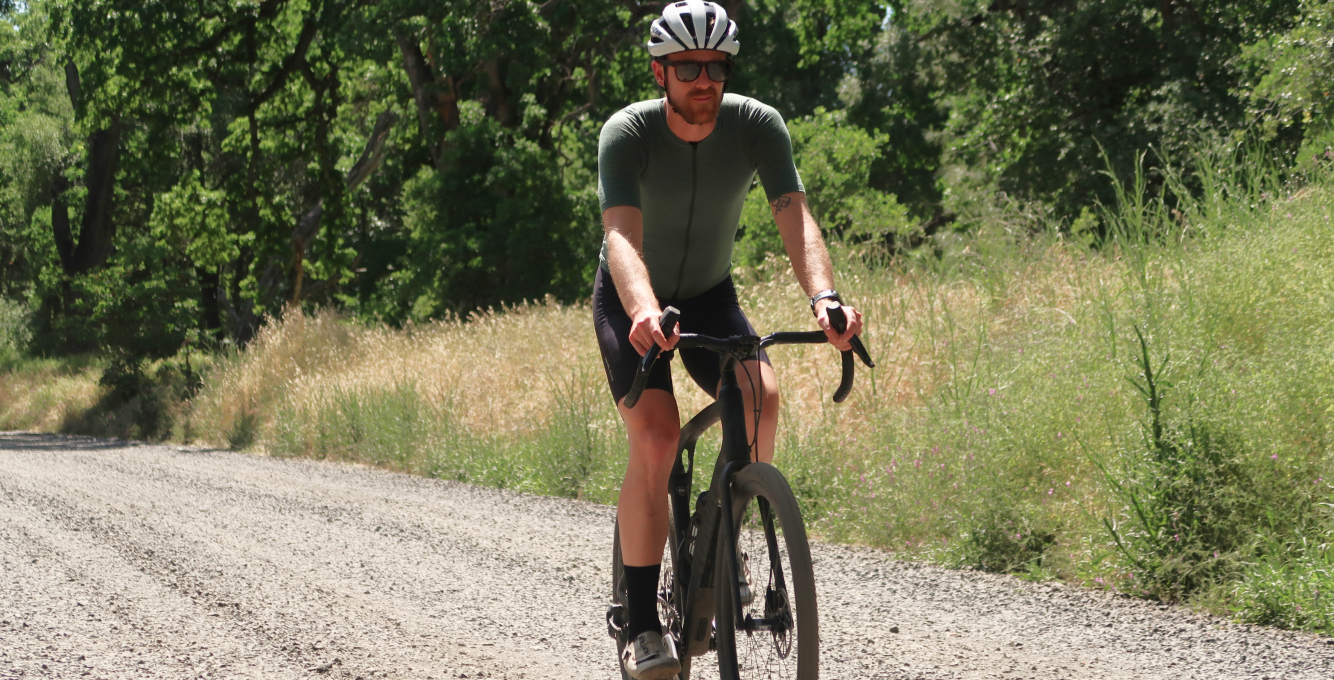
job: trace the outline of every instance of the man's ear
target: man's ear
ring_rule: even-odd
[[[654,60],[651,63],[656,82],[660,88],[665,88],[665,67],[658,61]]]

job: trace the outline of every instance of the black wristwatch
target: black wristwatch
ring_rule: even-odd
[[[819,292],[810,298],[810,305],[812,313],[815,313],[815,307],[818,302],[822,300],[832,300],[841,304],[842,301],[836,290],[828,289]]]

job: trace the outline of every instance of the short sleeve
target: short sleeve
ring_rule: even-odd
[[[598,195],[602,211],[618,206],[642,207],[639,190],[639,179],[645,168],[648,156],[641,121],[625,109],[610,118],[604,125],[600,134],[598,154]]]
[[[772,201],[785,193],[805,191],[794,161],[790,135],[781,115],[773,108],[752,100],[749,104],[746,117],[752,126],[748,150],[748,154],[754,163],[768,200]]]

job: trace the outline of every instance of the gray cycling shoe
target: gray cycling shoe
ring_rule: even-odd
[[[622,662],[627,673],[636,680],[669,680],[677,676],[681,670],[681,664],[677,658],[673,643],[670,637],[665,638],[657,632],[647,631],[639,635],[625,647],[622,656]]]

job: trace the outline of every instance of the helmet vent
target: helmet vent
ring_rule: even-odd
[[[707,0],[683,0],[669,4],[661,18],[653,22],[647,47],[653,58],[662,58],[677,52],[693,50],[718,50],[731,55],[737,54],[739,48],[736,23],[728,18],[726,10],[715,2]]]

